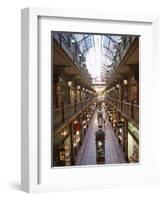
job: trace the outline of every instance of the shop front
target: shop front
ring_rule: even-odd
[[[105,105],[106,112],[108,117],[109,122],[113,123],[113,121],[114,109],[109,105]]]
[[[78,150],[79,152],[80,147],[82,143],[82,126],[79,120],[80,119],[76,119],[73,123],[73,142],[74,154],[76,157]]]
[[[69,126],[66,127],[60,131],[55,133],[53,137],[53,156],[52,161],[53,159],[53,165],[56,166],[67,166],[71,165],[71,142],[70,137]]]
[[[130,163],[138,163],[139,161],[139,131],[132,123],[128,122],[128,159]]]
[[[116,126],[116,134],[118,139],[118,143],[119,143],[123,151],[125,150],[125,132],[124,127],[125,125],[123,117],[121,120],[117,121]]]

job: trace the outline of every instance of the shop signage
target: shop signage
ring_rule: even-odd
[[[118,121],[116,124],[116,125],[118,128],[122,128],[124,126],[124,122],[122,121]]]
[[[73,127],[74,131],[78,131],[81,130],[82,127],[80,123],[76,123],[76,125],[75,123]]]

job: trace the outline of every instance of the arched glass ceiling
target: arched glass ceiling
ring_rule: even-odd
[[[93,39],[94,41],[94,39],[93,35],[87,34],[73,34],[73,37],[79,45],[80,50],[85,57],[86,55],[86,54],[89,50],[89,49],[93,47],[94,43]]]
[[[72,36],[78,45],[82,54],[85,58],[86,63],[88,70],[92,77],[94,81],[97,81],[105,79],[105,74],[110,71],[111,67],[110,67],[118,50],[119,46],[121,42],[122,36],[110,35],[103,35],[83,34],[72,34]]]
[[[114,57],[116,54],[119,47],[119,45],[121,42],[121,36],[111,36],[105,35],[104,37],[103,35],[102,46],[102,50],[103,54],[106,58],[105,63],[103,64],[107,65],[111,65],[114,59]]]

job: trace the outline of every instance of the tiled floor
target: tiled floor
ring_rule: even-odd
[[[75,165],[96,165],[96,151],[95,138],[95,134],[98,129],[97,115],[97,111],[95,111],[89,126],[85,139],[81,148],[77,156],[76,160]],[[106,120],[105,127],[103,127],[103,129],[105,133],[105,163],[108,164],[124,163],[126,162],[124,158],[123,153],[119,145],[116,137],[113,131],[111,124]],[[103,114],[103,116],[106,116],[106,112],[105,112],[104,108],[102,108]]]

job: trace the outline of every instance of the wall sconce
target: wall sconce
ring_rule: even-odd
[[[83,91],[85,91],[85,88],[83,88]]]
[[[61,133],[62,136],[66,136],[68,133],[65,131]]]
[[[79,91],[81,89],[80,85],[78,85],[77,88]]]
[[[116,84],[116,88],[120,88],[120,84]]]
[[[84,124],[87,122],[84,120],[83,123]]]
[[[128,80],[124,79],[126,80],[123,80],[123,84],[126,85],[128,85]]]
[[[67,85],[70,87],[72,87],[73,86],[73,82],[72,81],[68,81]]]
[[[75,42],[75,39],[71,39],[71,41],[74,45]]]

